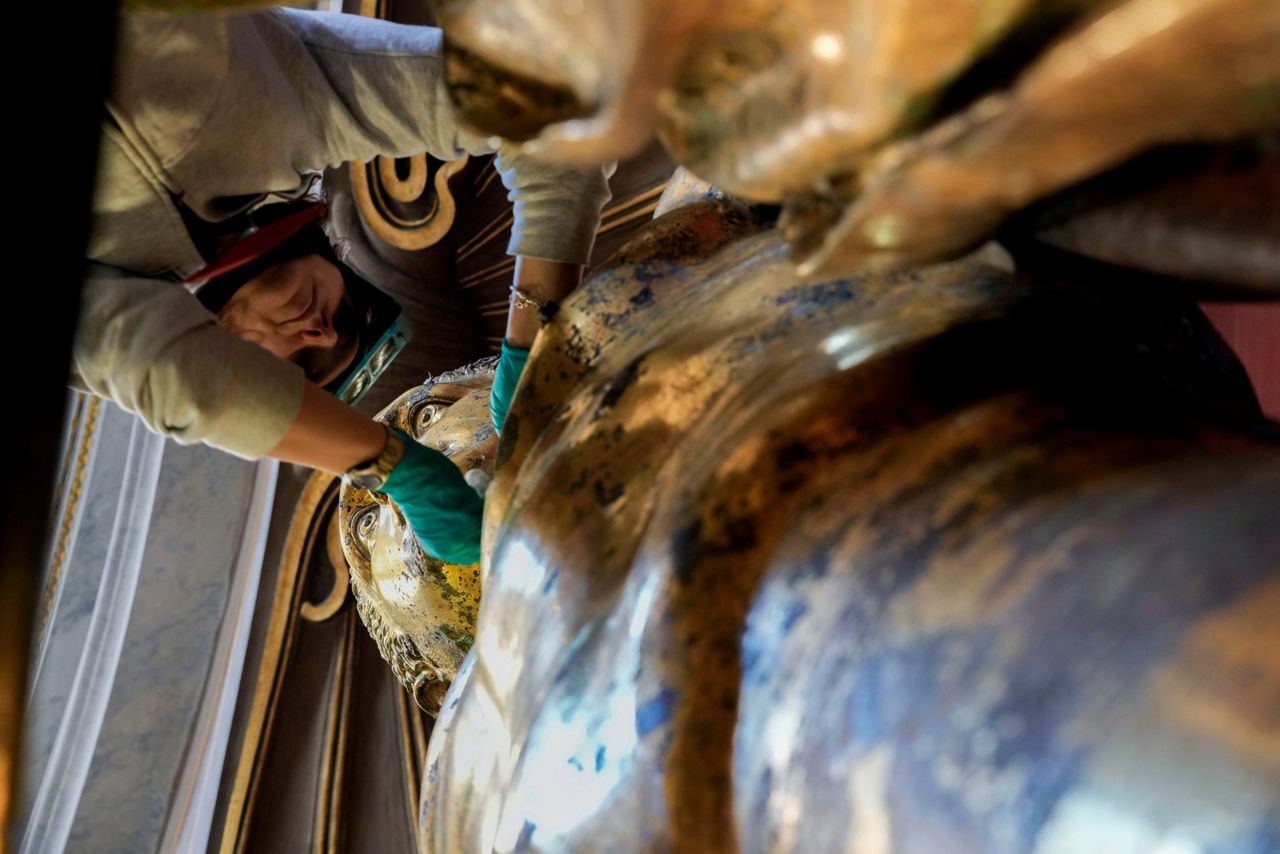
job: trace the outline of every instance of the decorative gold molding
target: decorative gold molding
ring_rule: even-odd
[[[426,155],[417,155],[406,159],[409,164],[409,177],[403,180],[399,177],[395,160],[381,156],[375,161],[378,169],[378,176],[381,186],[392,199],[403,202],[411,202],[419,198],[426,189],[428,171]]]
[[[435,191],[430,210],[423,216],[411,219],[397,215],[387,201],[387,196],[397,193],[403,196],[415,181],[412,165],[410,178],[406,181],[397,180],[394,191],[383,185],[382,176],[388,173],[395,174],[393,159],[379,158],[369,164],[350,162],[349,167],[352,189],[361,217],[378,238],[400,249],[420,251],[438,242],[451,229],[456,213],[456,205],[448,186],[449,179],[466,165],[468,158],[464,157],[444,163],[437,169],[432,185]],[[410,201],[393,195],[398,202]],[[421,179],[425,189],[425,173]],[[421,167],[426,170],[425,158]]]
[[[423,722],[423,713],[414,706],[405,706],[412,711],[410,717],[413,733],[414,750],[417,761],[418,773],[418,780],[421,781],[426,768],[429,733]],[[417,802],[415,798],[415,810],[415,814],[417,809]],[[415,829],[417,824],[415,819]]]
[[[329,854],[336,854],[338,850],[339,832],[343,823],[347,746],[350,729],[352,693],[354,646],[358,622],[357,616],[349,608],[345,616],[346,630],[343,682],[343,694],[339,720],[338,740],[336,746],[335,778],[332,793],[330,816]]]
[[[356,620],[349,609],[344,615],[343,639],[335,664],[326,724],[324,757],[319,785],[317,789],[313,845],[314,854],[334,854],[338,853],[342,817],[346,746],[350,717],[352,666]]]
[[[331,516],[326,529],[326,555],[333,571],[334,580],[331,590],[324,600],[319,603],[302,603],[300,610],[301,616],[310,622],[321,622],[333,617],[346,601],[350,587],[348,566],[342,550],[338,517],[336,513]]]
[[[58,536],[52,554],[49,571],[42,593],[35,634],[35,638],[43,638],[65,565],[83,488],[84,479],[101,409],[101,399],[96,396],[77,401],[70,428],[70,437],[64,462],[64,476],[54,500],[63,504],[59,520]],[[74,451],[75,458],[74,471],[70,466],[70,459]],[[83,432],[77,437],[82,417],[84,424]]]
[[[421,715],[416,706],[411,708],[408,693],[404,691],[396,691],[396,708],[400,734],[402,767],[404,776],[407,814],[414,829],[415,839],[415,850],[417,850],[417,816],[419,795],[420,765],[416,750],[412,719]]]
[[[300,612],[303,570],[309,564],[317,537],[315,526],[324,516],[322,508],[337,501],[339,479],[326,473],[316,473],[306,484],[294,512],[280,565],[268,628],[250,710],[227,811],[220,848],[221,854],[240,854],[244,851],[261,771],[261,760],[266,751],[278,702],[278,693],[294,640],[295,615]]]
[[[329,474],[317,473],[306,484],[295,508],[284,547],[263,650],[219,849],[222,854],[242,854],[247,847],[264,766],[294,645],[301,626],[337,617],[340,621],[340,637],[321,714],[324,718],[320,770],[312,798],[315,805],[310,843],[305,848],[315,854],[334,854],[343,849],[348,751],[354,692],[356,633],[362,630],[353,608],[347,608],[350,574],[341,546],[337,507],[340,482]],[[321,603],[303,602],[308,572],[322,572],[316,549],[323,547],[333,571],[333,587]],[[411,747],[417,747],[411,717],[405,725]],[[410,814],[410,827],[416,826],[415,815]]]
[[[52,497],[53,506],[58,506],[66,489],[71,470],[71,460],[78,448],[77,438],[80,425],[88,401],[94,399],[81,394],[76,394],[73,399],[62,462],[58,470],[59,478]]]

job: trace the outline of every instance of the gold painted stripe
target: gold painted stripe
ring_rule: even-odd
[[[667,186],[665,181],[660,184],[641,192],[605,209],[602,213],[602,224],[596,233],[601,233],[615,226],[636,219],[634,213],[606,226],[605,219],[616,214],[621,214],[637,205],[649,200],[656,200]],[[460,246],[457,255],[458,260],[465,259],[490,242],[502,228],[509,227],[513,222],[513,216],[509,211],[506,216],[496,219],[470,239]],[[656,204],[647,208],[646,212],[651,213],[656,208]]]
[[[321,771],[315,794],[314,823],[312,834],[312,843],[314,854],[325,854],[326,850],[327,835],[333,775],[334,746],[338,722],[344,660],[345,644],[340,644],[335,662],[326,712]]]
[[[513,216],[509,211],[506,216],[496,219],[459,247],[457,258],[461,260],[468,257],[495,237],[494,229],[509,226],[513,221]],[[602,226],[600,231],[605,231],[603,220],[646,201],[658,198],[665,189],[667,182],[663,182],[602,210]],[[636,217],[633,216],[619,222],[629,221]],[[651,213],[653,208],[648,208]],[[498,174],[494,170],[493,175]]]
[[[401,750],[402,770],[404,775],[407,812],[415,841],[415,850],[417,850],[417,807],[419,795],[420,770],[409,715],[415,713],[408,708],[408,693],[400,684],[396,683],[392,685],[397,697],[397,717],[401,739]]]
[[[489,169],[484,173],[484,177],[476,191],[477,196],[485,192],[499,176],[498,172],[492,161],[490,161]]]
[[[503,222],[509,217],[513,218],[513,208],[508,208],[496,214],[465,241],[459,245],[459,252],[468,251],[475,242],[482,239],[488,232],[496,227]]]
[[[456,259],[461,262],[466,260],[495,241],[509,236],[513,221],[512,216],[508,215],[496,222],[496,226],[487,227],[485,231],[478,235],[481,239],[476,243],[459,252]]]
[[[353,609],[347,608],[345,615],[345,640],[340,659],[341,681],[337,733],[334,757],[334,773],[331,780],[327,843],[327,854],[337,854],[341,849],[339,843],[343,821],[346,757],[351,715],[351,701],[354,666],[354,650],[355,626],[358,621]]]
[[[664,180],[655,186],[619,201],[614,204],[603,209],[601,215],[602,222],[615,214],[649,200],[658,198],[666,188],[668,182]]]
[[[606,225],[602,225],[596,234],[603,234],[629,222],[645,216],[651,216],[657,205],[656,201],[647,205],[640,209],[634,211],[628,215],[617,219]]]
[[[418,779],[421,780],[425,777],[427,770],[426,766],[427,762],[428,736],[423,721],[424,713],[417,708],[416,704],[408,707],[410,711],[419,770]],[[417,808],[415,800],[415,819]]]
[[[460,278],[459,282],[464,284],[478,278],[482,278],[496,271],[503,270],[509,268],[514,268],[515,262],[515,258],[509,256],[487,267],[480,270],[474,271]]]
[[[472,282],[462,286],[462,289],[475,289],[495,281],[499,281],[514,278],[514,265],[512,267],[497,271],[483,279]]]
[[[499,235],[510,228],[513,223],[513,214],[509,209],[506,214],[497,218],[488,226],[460,248],[457,256],[458,260],[464,260]]]

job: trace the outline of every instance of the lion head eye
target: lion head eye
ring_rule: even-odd
[[[357,546],[367,555],[371,554],[375,539],[380,505],[374,505],[361,509],[351,523],[351,529],[354,533]]]
[[[414,422],[415,434],[417,438],[421,438],[426,431],[440,420],[447,407],[437,404],[427,404],[419,409],[415,415]]]

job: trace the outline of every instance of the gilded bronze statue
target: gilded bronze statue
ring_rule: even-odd
[[[1262,414],[1243,369],[1195,304],[1206,295],[1280,296],[1280,49],[1280,5],[1242,0],[950,4],[599,2],[569,20],[564,3],[449,0],[438,5],[451,39],[454,98],[471,121],[568,160],[616,156],[638,130],[656,125],[674,155],[720,191],[682,174],[660,216],[585,282],[541,331],[499,442],[479,424],[484,383],[440,378],[406,394],[382,415],[493,479],[487,486],[482,565],[464,568],[430,565],[388,504],[344,493],[342,535],[364,621],[423,708],[438,709],[420,815],[423,851],[1268,851],[1280,845],[1280,433]]]
[[[1115,281],[1062,289],[977,259],[912,271],[806,283],[794,275],[781,236],[735,202],[703,201],[659,218],[546,326],[507,426],[488,493],[484,584],[471,655],[444,658],[423,638],[470,639],[466,626],[440,630],[385,603],[372,607],[359,557],[351,556],[361,612],[394,664],[406,649],[432,667],[398,664],[428,709],[444,703],[432,740],[422,828],[424,850],[580,850],[607,838],[626,850],[930,850],[950,839],[966,850],[1071,850],[1077,839],[1184,840],[1234,851],[1268,833],[1279,779],[1275,610],[1280,603],[1280,538],[1270,520],[1280,495],[1280,452],[1238,366],[1190,302],[1169,303]],[[368,547],[376,577],[420,579],[415,602],[433,604],[480,568],[428,567],[386,506]],[[404,397],[391,416],[413,426],[430,399],[430,385]],[[397,624],[391,643],[378,636],[378,619]],[[444,682],[463,660],[448,697]]]

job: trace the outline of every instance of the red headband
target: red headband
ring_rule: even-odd
[[[222,252],[213,260],[184,280],[185,285],[201,284],[254,261],[283,243],[311,223],[320,220],[328,209],[324,202],[316,202],[298,211],[252,231]]]

